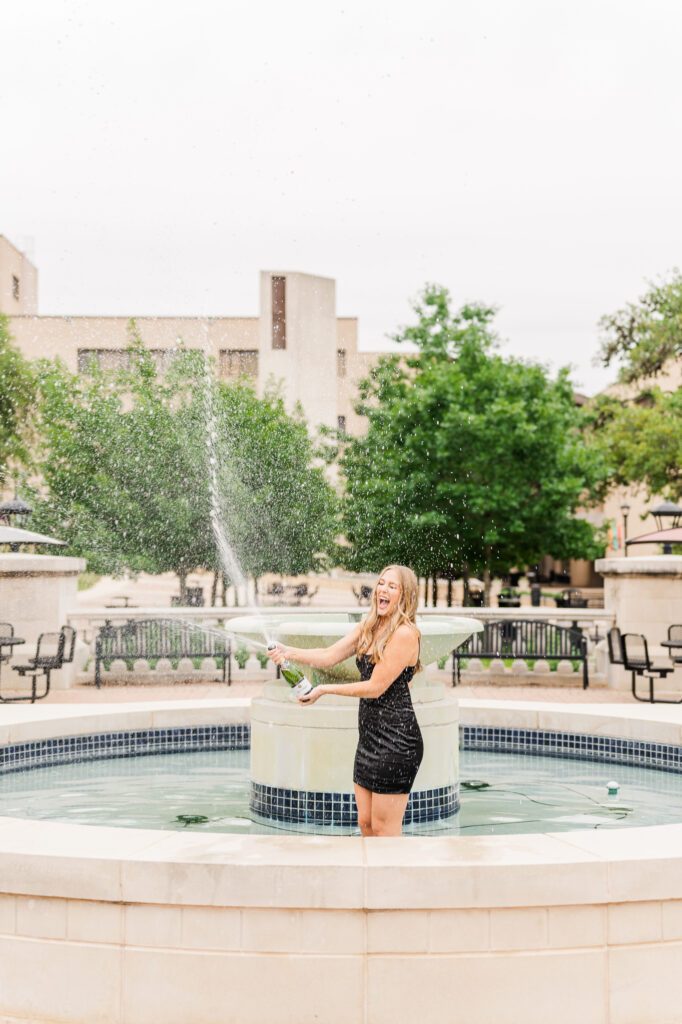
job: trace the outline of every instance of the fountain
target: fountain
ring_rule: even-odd
[[[353,762],[357,739],[357,703],[341,696],[324,695],[313,709],[299,705],[284,679],[266,683],[264,696],[251,702],[251,812],[261,820],[312,826],[349,826],[356,817],[352,780]],[[447,694],[442,683],[428,680],[424,671],[413,678],[412,699],[424,739],[424,755],[406,811],[405,822],[427,822],[450,817],[458,811],[458,713],[456,700]],[[297,647],[327,647],[346,634],[358,618],[357,614],[298,614],[296,618],[270,618],[268,628],[276,639]],[[422,633],[422,663],[428,665],[451,651],[483,626],[473,619],[432,617],[418,623]],[[325,671],[296,664],[315,685],[324,682],[350,682],[360,678],[353,657]],[[240,617],[230,621],[229,628],[250,641],[262,636],[263,625],[258,617]]]

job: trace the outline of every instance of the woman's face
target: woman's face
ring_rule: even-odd
[[[395,570],[389,569],[381,575],[376,585],[377,607],[377,611],[379,616],[383,617],[392,615],[398,607],[401,591],[401,586],[398,575]]]

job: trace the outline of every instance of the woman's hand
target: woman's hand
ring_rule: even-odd
[[[312,704],[322,696],[326,692],[325,685],[319,685],[307,694],[298,698],[298,702],[303,705],[308,705]]]
[[[275,646],[267,649],[268,657],[277,665],[279,665],[288,658],[288,649],[277,642]]]

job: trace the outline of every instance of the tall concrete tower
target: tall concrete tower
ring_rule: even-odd
[[[0,235],[0,312],[10,316],[25,315],[35,315],[37,311],[38,272],[27,256],[18,249],[4,237]]]
[[[335,303],[335,280],[296,272],[263,271],[260,277],[259,353],[260,357],[259,381],[261,390],[272,380],[282,383],[285,402],[290,411],[299,400],[304,407],[307,420],[312,427],[322,424],[337,427],[337,360],[338,332]]]

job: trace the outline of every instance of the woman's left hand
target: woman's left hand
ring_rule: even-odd
[[[308,705],[312,704],[324,694],[324,686],[319,686],[315,687],[306,695],[298,698],[298,702],[303,705]]]

